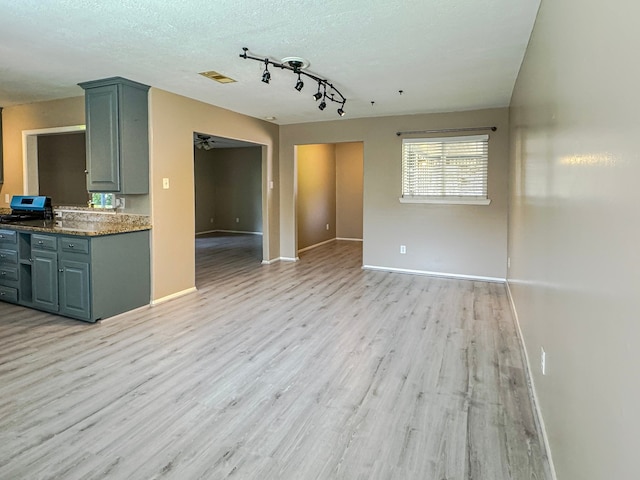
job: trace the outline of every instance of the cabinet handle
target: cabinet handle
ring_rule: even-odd
[[[2,271],[1,274],[2,276],[6,276],[6,272],[4,271]]]
[[[41,241],[40,239],[38,242],[38,245],[42,245],[43,243],[42,239]]]
[[[0,292],[0,296],[5,296],[5,292]]]
[[[63,269],[59,269],[59,272],[62,273],[65,271]]]
[[[89,172],[89,171],[85,169],[84,172],[86,174],[90,173]]]
[[[0,255],[1,260],[2,259],[5,259],[6,257],[6,255]]]
[[[70,248],[74,248],[75,245],[73,244],[69,244],[68,247]]]

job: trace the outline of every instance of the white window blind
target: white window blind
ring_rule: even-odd
[[[403,139],[402,160],[402,200],[472,200],[487,200],[488,142],[489,135],[436,138]]]

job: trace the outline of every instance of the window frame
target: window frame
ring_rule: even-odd
[[[446,204],[457,205],[489,205],[491,201],[488,195],[489,151],[489,134],[482,135],[472,135],[441,137],[413,138],[406,138],[402,140],[401,165],[401,195],[399,199],[400,203]],[[485,193],[481,195],[414,195],[405,193],[407,160],[405,156],[405,145],[410,144],[420,144],[433,143],[442,145],[468,142],[486,142],[486,152],[484,169],[484,179],[485,183],[483,186]],[[443,179],[441,187],[445,188],[445,182]],[[445,162],[447,157],[443,155],[443,159]]]

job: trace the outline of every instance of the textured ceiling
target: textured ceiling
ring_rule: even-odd
[[[309,81],[301,92],[294,91],[296,77],[290,72],[272,68],[272,79],[269,85],[260,82],[263,63],[238,58],[245,45],[256,55],[278,61],[286,56],[300,56],[310,61],[309,71],[333,82],[347,99],[347,118],[475,109],[508,105],[540,0],[219,0],[212,1],[184,0],[121,0],[117,2],[90,0],[0,0],[0,106],[5,106],[82,95],[78,82],[120,76],[258,118],[276,117],[275,123],[283,124],[337,119],[336,105],[320,111],[311,97],[317,88]],[[213,69],[238,81],[221,85],[197,74]]]

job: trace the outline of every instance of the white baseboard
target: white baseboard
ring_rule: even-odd
[[[385,271],[389,272],[430,276],[457,279],[480,281],[499,283],[505,283],[506,279],[502,278],[459,274],[418,270],[368,265],[363,265],[362,269],[369,270]]]
[[[300,261],[298,257],[294,258],[286,257],[279,257],[269,260],[265,260],[261,261],[262,265],[270,265],[279,262],[283,261],[284,262],[295,262]]]
[[[552,458],[548,437],[543,417],[541,412],[533,378],[531,373],[532,371],[531,365],[520,323],[508,280],[505,283],[510,306],[515,322],[518,336],[524,356],[525,364],[525,373],[532,399],[533,406],[537,422],[543,438],[543,442],[552,475],[552,480],[557,480],[555,468]]]
[[[216,233],[228,233],[243,234],[258,235],[262,236],[263,232],[240,231],[236,230],[225,230],[217,229],[213,231]]]
[[[211,230],[200,232],[196,232],[196,236],[205,234],[214,233],[228,233],[243,234],[258,235],[262,236],[263,232],[238,231],[236,230],[227,230],[213,229],[215,230]]]
[[[337,237],[336,240],[345,241],[350,241],[363,242],[363,239],[359,238],[353,238]]]
[[[334,238],[309,246],[304,248],[297,251],[299,253],[307,251],[318,247],[332,242],[336,241],[336,238]]]
[[[151,301],[151,305],[157,305],[168,301],[197,291],[197,287],[191,287],[191,288],[162,297]]]

